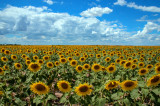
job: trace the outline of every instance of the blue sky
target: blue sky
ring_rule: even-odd
[[[0,0],[0,44],[13,43],[27,45],[160,45],[160,0],[133,0],[135,1],[127,0]]]

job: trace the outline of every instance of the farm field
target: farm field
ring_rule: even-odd
[[[12,46],[0,46],[0,105],[5,106],[21,105],[19,106],[28,105],[26,106],[35,105],[51,106],[54,105],[82,105],[86,106],[89,105],[94,106],[115,105],[119,106],[128,105],[126,106],[133,105],[131,106],[140,105],[153,105],[157,106],[160,105],[160,46],[103,46],[97,45],[93,46],[83,45],[60,45],[45,45],[37,46],[39,45],[27,46],[20,45]]]

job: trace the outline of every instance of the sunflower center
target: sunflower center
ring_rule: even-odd
[[[85,58],[81,58],[82,62],[84,59]]]
[[[143,69],[142,68],[141,73],[145,73],[146,71],[147,70]]]
[[[135,65],[133,65],[132,68],[135,68]]]
[[[88,68],[88,65],[85,65],[85,68]]]
[[[84,92],[88,91],[89,88],[87,86],[83,86],[79,88],[80,92]]]
[[[125,64],[127,65],[125,66],[130,66],[132,64],[129,62]]]
[[[69,58],[69,60],[72,60],[72,58]]]
[[[16,57],[17,56],[13,56],[14,60]]]
[[[140,65],[141,66],[143,66],[142,62]]]
[[[155,83],[159,81],[160,77],[158,76],[154,77],[151,81],[151,83]]]
[[[112,82],[107,86],[110,87],[114,87],[116,84],[116,82]]]
[[[51,62],[50,64],[49,62],[48,66],[52,66]]]
[[[4,58],[3,58],[4,61],[8,59]]]
[[[49,57],[45,57],[45,60],[49,59],[47,58]]]
[[[133,86],[135,84],[132,82],[126,82],[124,85],[124,86],[129,87]]]
[[[40,59],[39,63],[43,63]]]
[[[0,67],[0,72],[2,72],[3,71]]]
[[[46,89],[45,86],[41,85],[43,84],[38,84],[34,87],[39,91],[44,91]]]
[[[39,67],[38,64],[32,64],[31,67],[33,69],[37,69]]]
[[[160,67],[159,68],[158,66],[157,71],[160,71]]]
[[[109,67],[109,71],[113,71],[115,69],[113,67]]]
[[[63,89],[67,89],[68,88],[68,84],[64,83],[61,84],[61,85]]]
[[[73,60],[72,65],[75,65],[77,63],[74,61]]]
[[[94,68],[95,69],[97,70],[101,68],[100,67],[99,65],[95,65]]]
[[[65,59],[60,60],[63,62],[65,62]]]
[[[148,66],[148,68],[152,68],[152,66]]]
[[[17,64],[17,67],[21,67],[20,64]]]
[[[78,67],[78,70],[82,70],[82,67]]]
[[[120,60],[117,60],[117,62],[120,62]]]

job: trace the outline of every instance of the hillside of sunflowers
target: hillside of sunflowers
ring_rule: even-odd
[[[131,106],[141,106],[154,105],[156,106],[160,105],[160,46],[104,46],[96,45],[92,46],[86,45],[53,45],[39,45],[27,46],[19,45],[13,46],[0,46],[0,105],[5,106],[15,106],[13,105],[22,106],[29,106],[34,105],[43,106],[62,105],[103,106],[111,105],[120,106]]]

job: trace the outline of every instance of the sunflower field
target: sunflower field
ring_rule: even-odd
[[[41,106],[64,105],[82,105],[86,106],[90,105],[92,106],[121,105],[134,106],[141,105],[139,106],[152,105],[160,106],[160,46],[110,46],[96,45],[92,46],[78,45],[53,45],[46,45],[20,46],[22,45],[11,46],[0,46],[0,105],[5,106],[26,106],[37,105]]]

